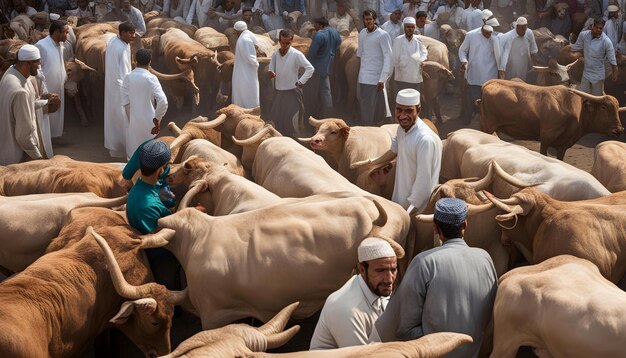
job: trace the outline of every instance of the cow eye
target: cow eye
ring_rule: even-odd
[[[159,324],[159,322],[152,322],[152,324],[151,322],[152,326],[158,326]]]
[[[604,105],[602,105],[601,108],[602,110],[606,110],[607,107]]]
[[[331,135],[335,135],[338,133],[335,131],[331,131],[330,135],[331,133]]]

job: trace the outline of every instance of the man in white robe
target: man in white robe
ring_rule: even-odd
[[[139,49],[136,53],[135,57],[137,62],[137,67],[129,74],[124,78],[122,90],[122,101],[128,120],[128,129],[126,133],[126,152],[127,158],[130,158],[140,145],[144,142],[154,137],[159,132],[161,120],[167,111],[168,105],[167,99],[156,76],[149,72],[149,68],[151,61],[151,50],[147,49]],[[156,108],[152,105],[156,101]]]
[[[397,37],[403,34],[403,30],[402,15],[402,9],[398,8],[391,12],[387,21],[381,25],[381,29],[388,33],[392,42]]]
[[[0,82],[0,165],[8,165],[31,159],[42,159],[41,146],[37,129],[35,102],[37,94],[32,81],[28,81],[29,76],[36,76],[40,63],[40,52],[34,45],[24,45],[19,50],[17,55],[18,61],[5,72]]]
[[[619,15],[619,7],[616,5],[609,5],[608,8],[608,19],[605,24],[603,31],[609,38],[614,47],[614,49],[621,40],[622,36],[622,22]]]
[[[232,82],[232,103],[244,108],[255,108],[260,106],[259,93],[258,68],[259,64],[257,60],[255,45],[256,41],[254,34],[247,29],[247,24],[243,21],[239,21],[235,23],[234,28],[239,36],[236,45],[233,75]]]
[[[532,61],[531,57],[538,53],[538,49],[533,32],[527,26],[527,18],[521,17],[517,19],[515,28],[504,34],[499,39],[502,50],[499,71],[505,71],[505,79],[519,78],[526,82],[527,71],[532,67]]]
[[[49,114],[50,128],[52,138],[61,137],[63,133],[64,121],[64,85],[67,78],[64,62],[64,43],[67,39],[68,30],[68,26],[64,23],[58,20],[52,20],[49,30],[49,35],[35,44],[39,50],[41,55],[41,66],[45,79],[46,88],[49,92],[58,94],[62,104],[57,112]]]
[[[124,22],[119,25],[119,36],[112,38],[107,45],[105,60],[105,93],[104,116],[104,136],[105,148],[109,149],[111,157],[126,158],[126,133],[127,121],[122,104],[122,90],[123,80],[127,74],[131,72],[131,56],[129,43],[135,38],[135,26],[129,22]]]

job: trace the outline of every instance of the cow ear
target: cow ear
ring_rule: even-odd
[[[345,138],[349,138],[348,137],[350,133],[350,127],[344,127],[340,129],[340,131],[341,135]]]
[[[133,301],[125,301],[118,312],[114,317],[109,320],[110,323],[117,325],[121,325],[127,322],[128,318],[134,313],[135,309],[139,312],[144,313],[149,315],[153,314],[156,310],[157,306],[157,302],[152,298],[144,298]]]

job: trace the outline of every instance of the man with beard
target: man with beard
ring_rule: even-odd
[[[434,212],[434,232],[442,242],[442,246],[422,252],[413,259],[407,270],[405,277],[390,301],[385,312],[376,323],[372,337],[372,341],[408,341],[436,332],[456,332],[471,335],[474,342],[470,345],[464,345],[445,356],[450,358],[461,357],[477,357],[481,346],[485,329],[489,323],[497,289],[498,278],[492,261],[488,253],[482,249],[470,247],[463,240],[466,224],[467,205],[463,200],[455,198],[443,198],[436,202]]]
[[[328,349],[367,344],[375,322],[385,309],[392,291],[397,272],[397,257],[389,242],[381,238],[371,237],[363,240],[358,248],[358,264],[359,274],[354,276],[342,287],[328,297],[322,310],[311,341],[310,350]]]

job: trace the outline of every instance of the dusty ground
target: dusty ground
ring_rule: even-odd
[[[87,127],[81,126],[76,118],[74,109],[69,107],[66,110],[66,118],[64,136],[54,141],[55,154],[63,154],[78,160],[98,162],[116,162],[121,161],[109,157],[108,152],[103,145],[103,125],[102,121],[96,121]],[[593,151],[596,144],[609,138],[605,136],[592,134],[584,137],[573,147],[567,151],[565,161],[583,170],[590,171],[593,160]],[[179,342],[201,330],[199,319],[189,314],[184,313],[174,320],[172,334],[172,347],[176,347]],[[458,114],[458,102],[450,97],[445,97],[442,102],[443,123],[437,123],[442,138],[446,137],[448,133],[458,129],[464,127],[459,120],[455,119]],[[120,337],[121,343],[111,348],[112,352],[97,351],[93,349],[84,357],[105,356],[142,357],[141,353],[119,333],[114,333],[116,337]],[[308,342],[313,332],[318,317],[313,317],[302,322],[297,322],[303,326],[302,332],[286,346],[283,350],[304,350],[308,348]],[[169,112],[164,121],[162,135],[170,135],[165,124],[173,120],[181,127],[191,116],[187,110],[180,111],[170,108]],[[539,143],[532,141],[514,141],[514,143],[522,145],[538,152]],[[478,129],[478,122],[476,118],[469,127]],[[525,352],[524,356],[532,356],[532,353]]]

